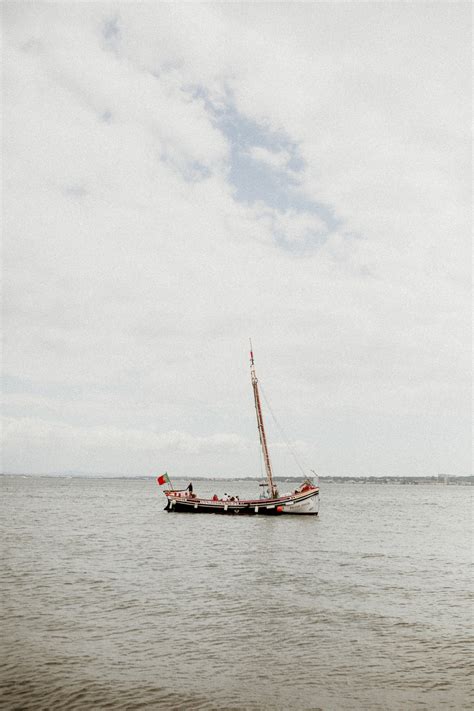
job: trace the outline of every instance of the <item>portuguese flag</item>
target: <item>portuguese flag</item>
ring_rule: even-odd
[[[162,485],[166,483],[170,483],[170,481],[167,473],[164,474],[157,477],[157,481],[158,485]]]

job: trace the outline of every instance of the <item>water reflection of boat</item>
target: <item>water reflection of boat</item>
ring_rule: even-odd
[[[266,475],[266,479],[261,485],[263,489],[260,498],[241,500],[237,497],[229,497],[225,494],[221,499],[216,495],[211,499],[199,497],[195,494],[191,485],[185,490],[170,488],[164,491],[167,500],[166,511],[252,515],[308,514],[317,515],[319,507],[319,487],[308,476],[292,493],[280,494],[274,481],[264,425],[258,383],[255,370],[253,353],[251,349],[250,354],[251,377],[259,435]],[[169,477],[158,477],[158,484],[169,482]]]

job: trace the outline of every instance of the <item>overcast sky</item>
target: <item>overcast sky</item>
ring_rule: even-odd
[[[70,472],[146,475],[166,471],[175,476],[260,476],[261,467],[249,371],[248,338],[253,339],[258,377],[285,435],[275,426],[264,402],[275,474],[282,476],[300,473],[283,444],[286,437],[304,465],[324,475],[425,475],[470,473],[470,99],[470,3],[413,3],[50,4],[14,2],[2,5],[4,33],[3,258],[4,296],[4,472]]]

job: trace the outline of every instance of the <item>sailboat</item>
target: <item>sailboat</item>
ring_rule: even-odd
[[[184,490],[169,488],[164,491],[167,501],[165,509],[170,512],[208,513],[248,515],[270,515],[295,514],[318,515],[319,507],[319,488],[310,477],[305,478],[301,484],[291,493],[280,494],[274,480],[264,424],[258,382],[256,374],[253,351],[251,345],[250,356],[250,362],[251,380],[254,398],[258,430],[266,476],[266,480],[260,485],[263,490],[260,498],[241,500],[237,497],[229,497],[225,494],[221,499],[216,495],[211,499],[197,496],[194,492],[191,484]],[[158,483],[169,482],[167,475],[158,478]]]

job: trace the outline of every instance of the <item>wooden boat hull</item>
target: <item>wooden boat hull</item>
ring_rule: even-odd
[[[167,499],[167,504],[165,508],[168,512],[197,513],[210,513],[226,515],[261,515],[276,516],[284,514],[301,515],[318,515],[319,489],[314,488],[307,491],[292,495],[283,496],[277,499],[266,499],[235,501],[228,501],[205,499],[190,496],[177,495],[171,492],[165,492]]]

